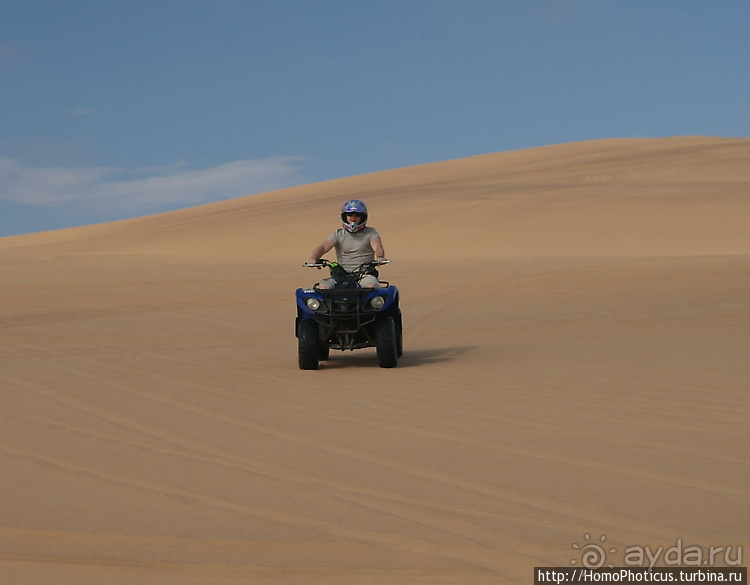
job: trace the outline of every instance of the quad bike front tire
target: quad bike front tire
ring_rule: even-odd
[[[396,326],[392,317],[386,317],[377,324],[376,337],[376,347],[379,366],[383,368],[392,368],[397,365],[398,357]]]
[[[319,361],[326,361],[329,359],[330,349],[325,342],[319,342],[318,353]]]
[[[302,319],[299,323],[297,335],[298,339],[298,354],[299,368],[303,370],[314,370],[318,369],[320,356],[319,351],[318,328],[317,323],[309,319]]]

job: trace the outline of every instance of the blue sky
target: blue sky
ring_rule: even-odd
[[[0,0],[0,236],[94,223],[154,213],[289,186],[441,160],[595,138],[694,135],[750,137],[750,3],[746,0],[460,0],[146,0]]]

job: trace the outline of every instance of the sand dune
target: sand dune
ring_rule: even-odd
[[[82,253],[126,253],[192,256],[218,255],[256,259],[262,253],[275,259],[299,258],[298,242],[324,238],[342,201],[353,196],[365,198],[373,211],[372,222],[387,234],[390,246],[398,249],[398,257],[470,257],[548,256],[709,255],[750,253],[746,227],[750,204],[746,193],[750,175],[750,139],[673,138],[657,139],[603,140],[487,155],[348,178],[247,197],[134,220],[0,240],[0,247],[54,244],[60,250]],[[294,237],[280,238],[280,232]]]
[[[605,535],[611,561],[621,565],[626,547],[731,546],[748,560],[750,365],[750,139],[685,138],[594,141],[474,157],[325,182],[122,222],[0,239],[1,290],[0,413],[0,573],[3,583],[200,583],[425,583],[530,583],[534,566],[566,566],[581,559],[578,546]],[[393,262],[383,274],[402,289],[406,353],[396,370],[378,369],[371,350],[334,355],[318,372],[297,370],[293,290],[323,275],[300,267],[311,248],[336,227],[337,208],[352,195],[365,199]]]

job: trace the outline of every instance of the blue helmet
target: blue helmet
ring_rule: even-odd
[[[361,200],[353,199],[348,201],[342,206],[341,215],[343,226],[348,232],[355,233],[362,230],[365,226],[367,221],[368,213],[366,205]],[[362,215],[362,219],[360,223],[348,222],[346,216],[349,213],[357,213]]]

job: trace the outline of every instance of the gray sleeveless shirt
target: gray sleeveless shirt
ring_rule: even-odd
[[[374,251],[370,243],[373,238],[379,237],[378,233],[373,227],[366,226],[360,231],[352,234],[341,227],[326,238],[334,243],[338,263],[342,265],[347,271],[352,271],[363,263],[374,259]]]

